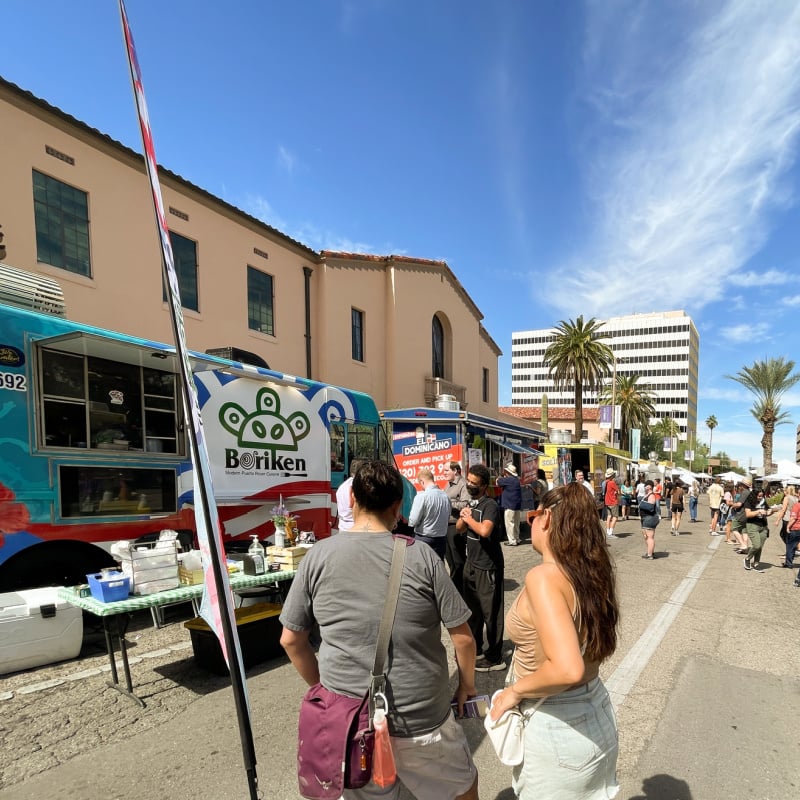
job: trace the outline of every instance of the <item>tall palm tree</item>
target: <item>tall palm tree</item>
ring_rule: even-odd
[[[711,454],[712,450],[713,431],[718,425],[717,419],[714,415],[710,415],[705,421],[705,425],[709,428],[710,433],[709,442],[709,455]]]
[[[800,373],[791,374],[795,366],[795,361],[782,357],[767,359],[763,361],[756,360],[751,367],[742,367],[736,375],[724,376],[739,383],[755,395],[756,400],[750,412],[760,424],[763,432],[761,442],[763,458],[763,474],[768,474],[772,470],[774,430],[777,426],[789,422],[789,413],[781,411],[780,398],[800,380]]]
[[[711,416],[706,419],[706,428],[708,428],[708,457],[711,458],[711,443],[714,438],[714,430],[719,424],[716,417],[712,414]]]
[[[623,450],[628,450],[630,430],[638,427],[643,433],[647,431],[650,419],[656,415],[654,405],[655,395],[647,386],[639,385],[640,375],[623,375],[617,374],[615,387],[604,387],[599,398],[604,404],[613,402],[621,407],[620,434],[620,445]]]
[[[557,388],[562,389],[573,387],[575,399],[575,430],[572,441],[580,441],[583,424],[583,389],[599,389],[603,380],[608,374],[614,361],[614,356],[610,347],[600,340],[599,329],[602,323],[593,318],[585,322],[582,315],[575,320],[561,321],[555,326],[556,336],[544,353],[543,360]]]

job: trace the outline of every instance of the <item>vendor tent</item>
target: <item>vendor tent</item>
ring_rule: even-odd
[[[726,481],[735,482],[742,480],[745,476],[732,471],[727,472],[723,473],[713,476],[716,478],[718,478],[722,481]]]
[[[767,475],[762,479],[766,482],[782,482],[791,479],[796,479],[800,478],[800,465],[788,460],[780,460],[776,466],[776,472],[771,475]]]

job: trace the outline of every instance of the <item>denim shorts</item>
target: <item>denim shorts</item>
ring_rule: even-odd
[[[519,799],[526,800],[603,800],[615,797],[619,790],[616,778],[616,766],[618,754],[618,738],[616,721],[610,698],[602,682],[597,678],[588,683],[545,700],[528,720],[525,729],[524,762],[513,769],[513,788]],[[523,712],[532,708],[537,700],[525,700],[521,705]]]
[[[464,731],[451,712],[445,722],[432,732],[409,738],[392,737],[392,748],[399,780],[391,787],[382,788],[371,782],[360,790],[344,789],[343,800],[396,800],[400,795],[400,780],[417,800],[451,800],[464,793],[472,786],[477,774]]]

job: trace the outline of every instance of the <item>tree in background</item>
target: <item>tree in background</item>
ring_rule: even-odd
[[[543,359],[548,368],[549,375],[559,389],[574,388],[575,421],[574,442],[580,442],[583,428],[583,389],[600,389],[603,380],[609,373],[614,362],[614,356],[610,347],[600,340],[599,329],[602,323],[591,317],[585,324],[582,315],[575,320],[561,321],[555,326],[556,334],[554,340],[545,351]]]
[[[727,375],[726,377],[739,383],[755,395],[756,400],[750,411],[761,426],[763,434],[761,440],[763,460],[763,475],[772,471],[774,430],[777,426],[790,423],[789,413],[781,411],[780,398],[800,380],[800,374],[794,373],[795,361],[781,357],[755,361],[751,366],[742,367],[736,375]]]
[[[718,425],[717,419],[714,415],[710,415],[705,421],[705,425],[708,427],[710,432],[708,449],[709,447],[709,453],[711,453],[713,437],[713,431]]]
[[[670,439],[677,438],[679,433],[679,427],[676,421],[669,417],[665,417],[658,420],[654,428],[659,437],[659,441],[657,451],[661,453],[663,457],[668,459],[674,463],[678,451],[677,446],[674,450],[670,451],[669,447],[664,448],[664,439]]]
[[[648,431],[650,418],[655,416],[655,409],[654,405],[655,395],[648,387],[638,385],[641,376],[635,375],[621,375],[617,374],[615,388],[605,386],[600,395],[601,403],[608,404],[614,403],[620,406],[620,445],[622,450],[629,450],[629,438],[630,430],[634,428],[640,428],[643,436]],[[643,448],[641,452],[650,452]]]

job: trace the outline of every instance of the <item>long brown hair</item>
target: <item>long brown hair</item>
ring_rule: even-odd
[[[614,569],[609,556],[605,533],[599,518],[594,497],[583,486],[573,482],[546,492],[541,502],[542,507],[550,509],[552,514],[549,538],[550,548],[556,561],[574,588],[577,596],[586,637],[585,657],[591,661],[602,662],[616,650],[619,610],[616,592]]]

